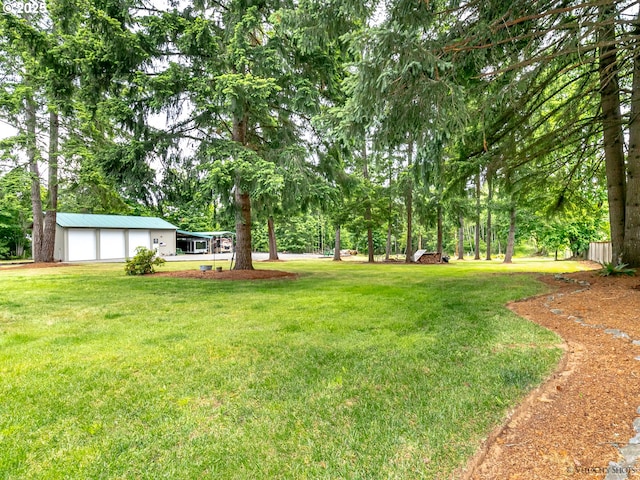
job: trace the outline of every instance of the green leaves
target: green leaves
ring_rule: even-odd
[[[30,188],[30,179],[28,174],[17,167],[0,177],[0,258],[22,257],[28,244],[27,234],[31,221]]]
[[[165,260],[156,256],[156,251],[143,247],[137,247],[135,256],[133,258],[126,261],[124,269],[127,275],[143,275],[155,273],[155,267],[165,264]]]
[[[230,110],[232,114],[241,116],[247,108],[252,114],[268,121],[272,119],[269,114],[270,101],[275,93],[281,90],[274,78],[264,78],[248,73],[241,74],[231,73],[226,73],[213,78],[213,93],[217,95],[218,101],[222,103]]]
[[[233,142],[222,142],[207,150],[214,158],[223,156],[227,158],[215,160],[208,165],[208,183],[218,192],[228,192],[229,196],[222,195],[221,199],[229,203],[233,202],[232,192],[238,187],[244,192],[249,193],[252,198],[261,201],[273,200],[281,197],[284,184],[283,176],[277,172],[276,165],[261,158],[256,152],[239,146]]]
[[[628,265],[623,263],[619,264],[616,264],[612,262],[602,264],[602,269],[597,273],[601,276],[620,276],[624,275],[629,276],[634,276],[636,272],[636,268],[628,268]]]

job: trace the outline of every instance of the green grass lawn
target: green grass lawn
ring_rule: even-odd
[[[543,292],[543,287],[523,271],[565,271],[580,268],[573,262],[525,261],[509,267],[489,262],[463,262],[439,266],[370,265],[347,262],[316,261],[257,265],[299,272],[297,281],[218,282],[158,277],[127,277],[121,263],[20,270],[0,269],[0,479],[57,478],[185,479],[208,478],[332,478],[447,478],[472,455],[482,439],[523,394],[553,369],[561,354],[557,336],[515,316],[503,306],[509,301]],[[169,263],[160,270],[197,269],[198,263]]]

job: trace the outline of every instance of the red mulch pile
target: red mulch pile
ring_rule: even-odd
[[[233,270],[224,270],[218,273],[214,270],[207,271],[203,271],[195,270],[176,271],[170,272],[156,272],[154,276],[164,276],[178,278],[193,278],[209,280],[262,280],[285,279],[296,279],[298,275],[290,272],[274,270],[243,270],[239,271]],[[75,266],[72,264],[58,262],[56,263],[39,263],[9,264],[5,266],[0,266],[0,269],[22,269],[45,268],[68,266]]]
[[[30,263],[18,264],[12,264],[0,265],[0,269],[28,269],[37,268],[35,269],[43,268],[47,268],[69,266],[75,266],[71,264],[59,262],[51,263],[40,263],[28,262]]]
[[[153,276],[164,276],[178,278],[190,278],[210,280],[262,280],[285,279],[296,279],[298,275],[294,273],[275,270],[224,270],[220,272],[213,270],[208,271],[192,270],[184,270],[186,271],[162,272],[156,272]]]

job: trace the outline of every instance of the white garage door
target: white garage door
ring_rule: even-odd
[[[89,229],[68,229],[68,239],[69,261],[75,261],[96,260],[96,234],[95,230]]]
[[[101,229],[100,232],[100,259],[120,259],[125,258],[126,254],[125,249],[125,239],[124,230]]]
[[[146,248],[150,248],[150,234],[149,230],[129,230],[129,238],[128,255],[131,259],[135,255],[135,251],[138,246],[142,246]]]

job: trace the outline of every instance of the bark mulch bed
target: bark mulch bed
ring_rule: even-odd
[[[274,270],[224,270],[218,273],[214,270],[206,271],[195,270],[191,270],[168,272],[156,272],[153,276],[164,276],[178,278],[190,278],[210,280],[262,280],[285,279],[296,279],[298,275],[290,272]]]
[[[508,421],[489,436],[483,448],[470,463],[462,478],[478,480],[499,479],[621,478],[640,479],[640,462],[623,464],[625,455],[640,438],[635,438],[634,421],[640,427],[640,359],[640,277],[602,277],[593,272],[582,272],[561,276],[546,276],[541,279],[551,287],[551,293],[511,304],[510,308],[518,314],[558,333],[564,341],[565,356],[558,368],[546,383],[529,395],[510,415]]]
[[[214,270],[206,271],[201,271],[197,269],[192,270],[165,272],[157,272],[152,275],[157,276],[163,276],[179,278],[193,278],[209,280],[262,280],[285,279],[297,279],[298,275],[290,272],[274,270],[254,270],[246,271],[224,270],[218,273]],[[22,269],[45,268],[68,266],[72,266],[75,264],[59,263],[34,263],[14,264],[0,265],[0,269]]]
[[[0,264],[0,269],[34,269],[47,268],[67,266],[73,266],[73,264],[57,262],[53,263],[39,263],[29,262],[27,263],[22,263],[10,264],[12,263],[4,264]]]

